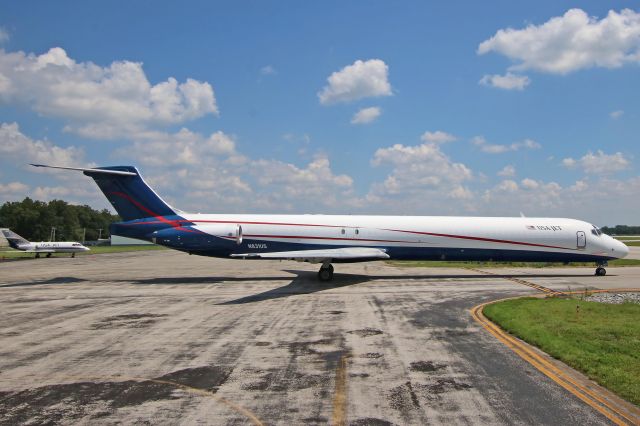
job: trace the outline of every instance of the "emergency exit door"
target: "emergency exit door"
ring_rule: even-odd
[[[581,231],[578,231],[577,234],[577,248],[580,249],[585,249],[586,245],[586,236],[585,232]]]

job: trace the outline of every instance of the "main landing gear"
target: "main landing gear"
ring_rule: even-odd
[[[602,276],[606,275],[606,269],[603,267],[608,265],[607,262],[603,262],[605,263],[601,263],[597,264],[597,267],[595,271],[595,275],[598,276]]]
[[[321,267],[318,273],[318,278],[320,281],[327,282],[332,280],[333,276],[334,269],[332,265],[329,263],[324,263]]]

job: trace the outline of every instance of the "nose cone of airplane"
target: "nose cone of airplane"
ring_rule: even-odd
[[[617,246],[613,249],[617,252],[615,253],[619,253],[619,258],[623,258],[627,256],[629,252],[629,247],[622,242],[618,240],[616,240]]]

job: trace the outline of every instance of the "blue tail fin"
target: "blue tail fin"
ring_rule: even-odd
[[[136,168],[132,166],[114,166],[110,167],[102,167],[95,169],[84,169],[82,173],[93,178],[99,187],[121,217],[125,221],[149,217],[176,215],[175,210],[160,198],[145,182]]]
[[[4,236],[7,240],[10,246],[15,249],[20,249],[20,245],[28,245],[29,241],[25,239],[9,229],[3,229],[2,232]]]

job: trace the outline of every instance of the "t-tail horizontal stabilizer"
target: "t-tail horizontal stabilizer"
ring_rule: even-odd
[[[81,168],[71,167],[55,166],[39,164],[29,164],[35,167],[49,168],[70,170],[87,172],[90,173],[100,173],[116,175],[127,176],[135,176],[139,174],[131,171],[113,170],[102,168]]]
[[[171,216],[176,215],[176,211],[157,195],[145,182],[136,168],[132,166],[116,166],[93,168],[81,168],[32,164],[33,166],[68,170],[81,171],[86,175],[92,177],[114,208],[124,221],[139,219],[150,217]]]

